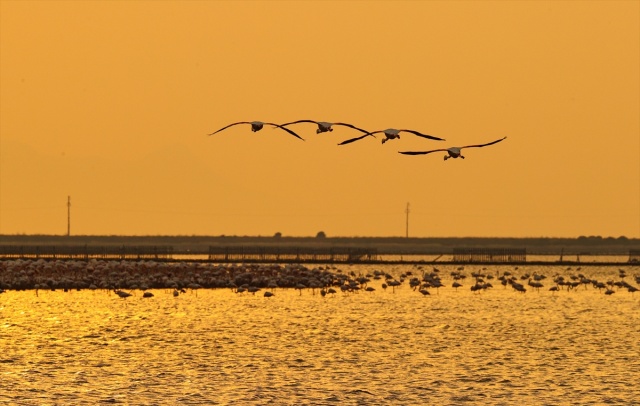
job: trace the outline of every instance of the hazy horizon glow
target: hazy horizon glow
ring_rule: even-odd
[[[67,234],[67,196],[71,196],[71,233],[77,235],[253,235],[314,236],[321,230],[328,236],[405,236],[406,204],[410,204],[409,235],[413,237],[566,237],[591,236],[640,238],[640,1],[562,2],[141,2],[1,1],[0,10],[0,234]],[[443,143],[406,134],[381,146],[380,136],[341,146],[335,144],[358,135],[356,130],[338,126],[331,133],[316,134],[313,123],[290,126],[307,141],[268,127],[254,134],[248,125],[235,126],[212,136],[206,135],[236,121],[290,122],[301,119],[347,122],[370,131],[404,127],[447,139]],[[398,153],[488,142],[505,136],[507,140],[489,147],[465,150],[466,159],[443,160],[444,152],[414,157]]]

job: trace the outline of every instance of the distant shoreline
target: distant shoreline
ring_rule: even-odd
[[[380,254],[390,253],[397,254],[446,254],[452,252],[454,248],[470,247],[475,248],[515,248],[526,249],[528,255],[629,255],[630,251],[640,251],[640,239],[623,237],[615,238],[590,237],[568,238],[537,237],[525,238],[493,237],[320,237],[254,236],[136,236],[74,235],[70,236],[58,235],[0,235],[0,246],[68,246],[72,245],[105,246],[123,245],[136,246],[170,246],[177,252],[205,252],[211,247],[229,246],[233,247],[242,246],[337,247],[357,247],[376,248]]]

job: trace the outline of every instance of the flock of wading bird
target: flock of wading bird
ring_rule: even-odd
[[[430,135],[425,134],[415,130],[390,128],[384,130],[370,131],[360,128],[348,123],[336,122],[329,122],[310,120],[306,119],[280,124],[258,121],[254,121],[250,122],[246,121],[236,122],[226,126],[208,135],[213,135],[226,129],[233,126],[246,124],[251,126],[251,131],[256,132],[262,130],[265,125],[271,126],[275,129],[280,129],[303,141],[305,140],[295,132],[288,128],[288,126],[305,123],[311,123],[317,125],[316,133],[319,134],[333,131],[333,126],[344,126],[359,131],[362,135],[342,141],[337,145],[344,145],[352,143],[356,141],[371,137],[376,138],[374,134],[383,134],[382,143],[395,139],[400,139],[400,133],[404,132],[428,139],[439,141],[445,141],[445,139]],[[504,137],[487,143],[435,149],[423,151],[399,151],[400,154],[411,155],[423,155],[438,152],[446,152],[444,159],[445,161],[450,158],[465,158],[462,154],[462,149],[469,148],[477,148],[492,145],[502,141],[508,137]]]
[[[47,261],[40,259],[0,261],[0,294],[10,290],[35,290],[36,296],[39,291],[103,290],[123,298],[136,296],[136,290],[142,293],[142,298],[151,298],[163,291],[175,297],[202,289],[226,288],[237,294],[260,294],[266,297],[274,296],[277,289],[311,290],[312,294],[318,293],[322,296],[363,292],[373,293],[378,289],[394,292],[398,289],[410,289],[424,296],[430,295],[434,290],[436,294],[449,286],[455,290],[466,289],[478,293],[502,286],[518,293],[547,290],[554,294],[559,291],[574,292],[592,289],[608,295],[627,290],[631,295],[639,289],[626,280],[631,279],[624,269],[619,269],[617,275],[610,275],[601,280],[585,272],[580,268],[550,269],[550,277],[539,271],[532,272],[516,267],[510,270],[494,271],[483,268],[470,270],[462,266],[444,266],[441,270],[435,267],[429,268],[417,265],[399,275],[373,268],[364,272],[344,271],[332,265],[309,268],[300,264],[232,264],[228,265],[208,263],[140,261],[68,260]],[[634,275],[635,283],[640,285],[640,275]]]

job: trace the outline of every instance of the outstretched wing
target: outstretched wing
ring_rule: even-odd
[[[319,123],[313,120],[300,120],[292,122],[291,122],[279,125],[282,127],[294,124],[301,123],[312,123],[317,124]]]
[[[436,140],[444,141],[444,139],[437,137],[420,133],[420,132],[412,130],[403,129],[398,131],[408,132],[421,137],[429,139]]]
[[[347,123],[343,123],[339,122],[337,123],[333,123],[333,125],[339,125],[349,127],[355,129],[364,133],[370,134],[369,132],[363,129],[357,127],[353,125]]]
[[[359,140],[369,136],[373,136],[373,134],[382,132],[384,131],[377,131],[373,132],[369,132],[361,136],[346,140],[338,144],[339,145],[343,145],[351,143]]]
[[[263,123],[266,125],[270,125],[275,127],[280,128],[294,136],[304,141],[304,139],[297,134],[291,130],[287,128],[277,124],[273,123]]]
[[[449,150],[445,149],[434,149],[436,150],[422,151],[399,151],[400,154],[411,155],[423,155],[435,152],[441,152],[439,151],[446,152]]]
[[[232,126],[240,124],[251,124],[251,122],[237,122],[228,125],[208,135],[213,135]]]
[[[495,144],[507,138],[508,137],[504,137],[502,138],[485,144],[471,145],[460,147],[461,149],[463,148],[482,147]]]

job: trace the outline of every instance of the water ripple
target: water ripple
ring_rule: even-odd
[[[624,292],[608,296],[593,288],[562,292],[532,291],[522,294],[501,286],[479,294],[470,290],[441,288],[429,296],[421,295],[405,284],[384,291],[377,280],[374,292],[341,293],[324,297],[309,290],[277,289],[271,298],[223,289],[200,289],[174,297],[171,290],[151,290],[155,297],[142,299],[141,293],[125,299],[103,290],[19,292],[11,291],[0,295],[0,403],[28,405],[53,404],[105,404],[276,405],[455,404],[503,405],[517,403],[560,405],[587,404],[632,404],[640,398],[637,382],[640,375],[640,296]],[[588,277],[613,278],[618,269],[594,268]],[[406,271],[416,272],[415,267],[380,268],[398,278]],[[346,270],[361,275],[372,271],[366,267],[351,267]],[[559,270],[539,268],[534,271],[551,275]],[[442,266],[442,275],[453,270]],[[534,272],[523,267],[518,272]]]

